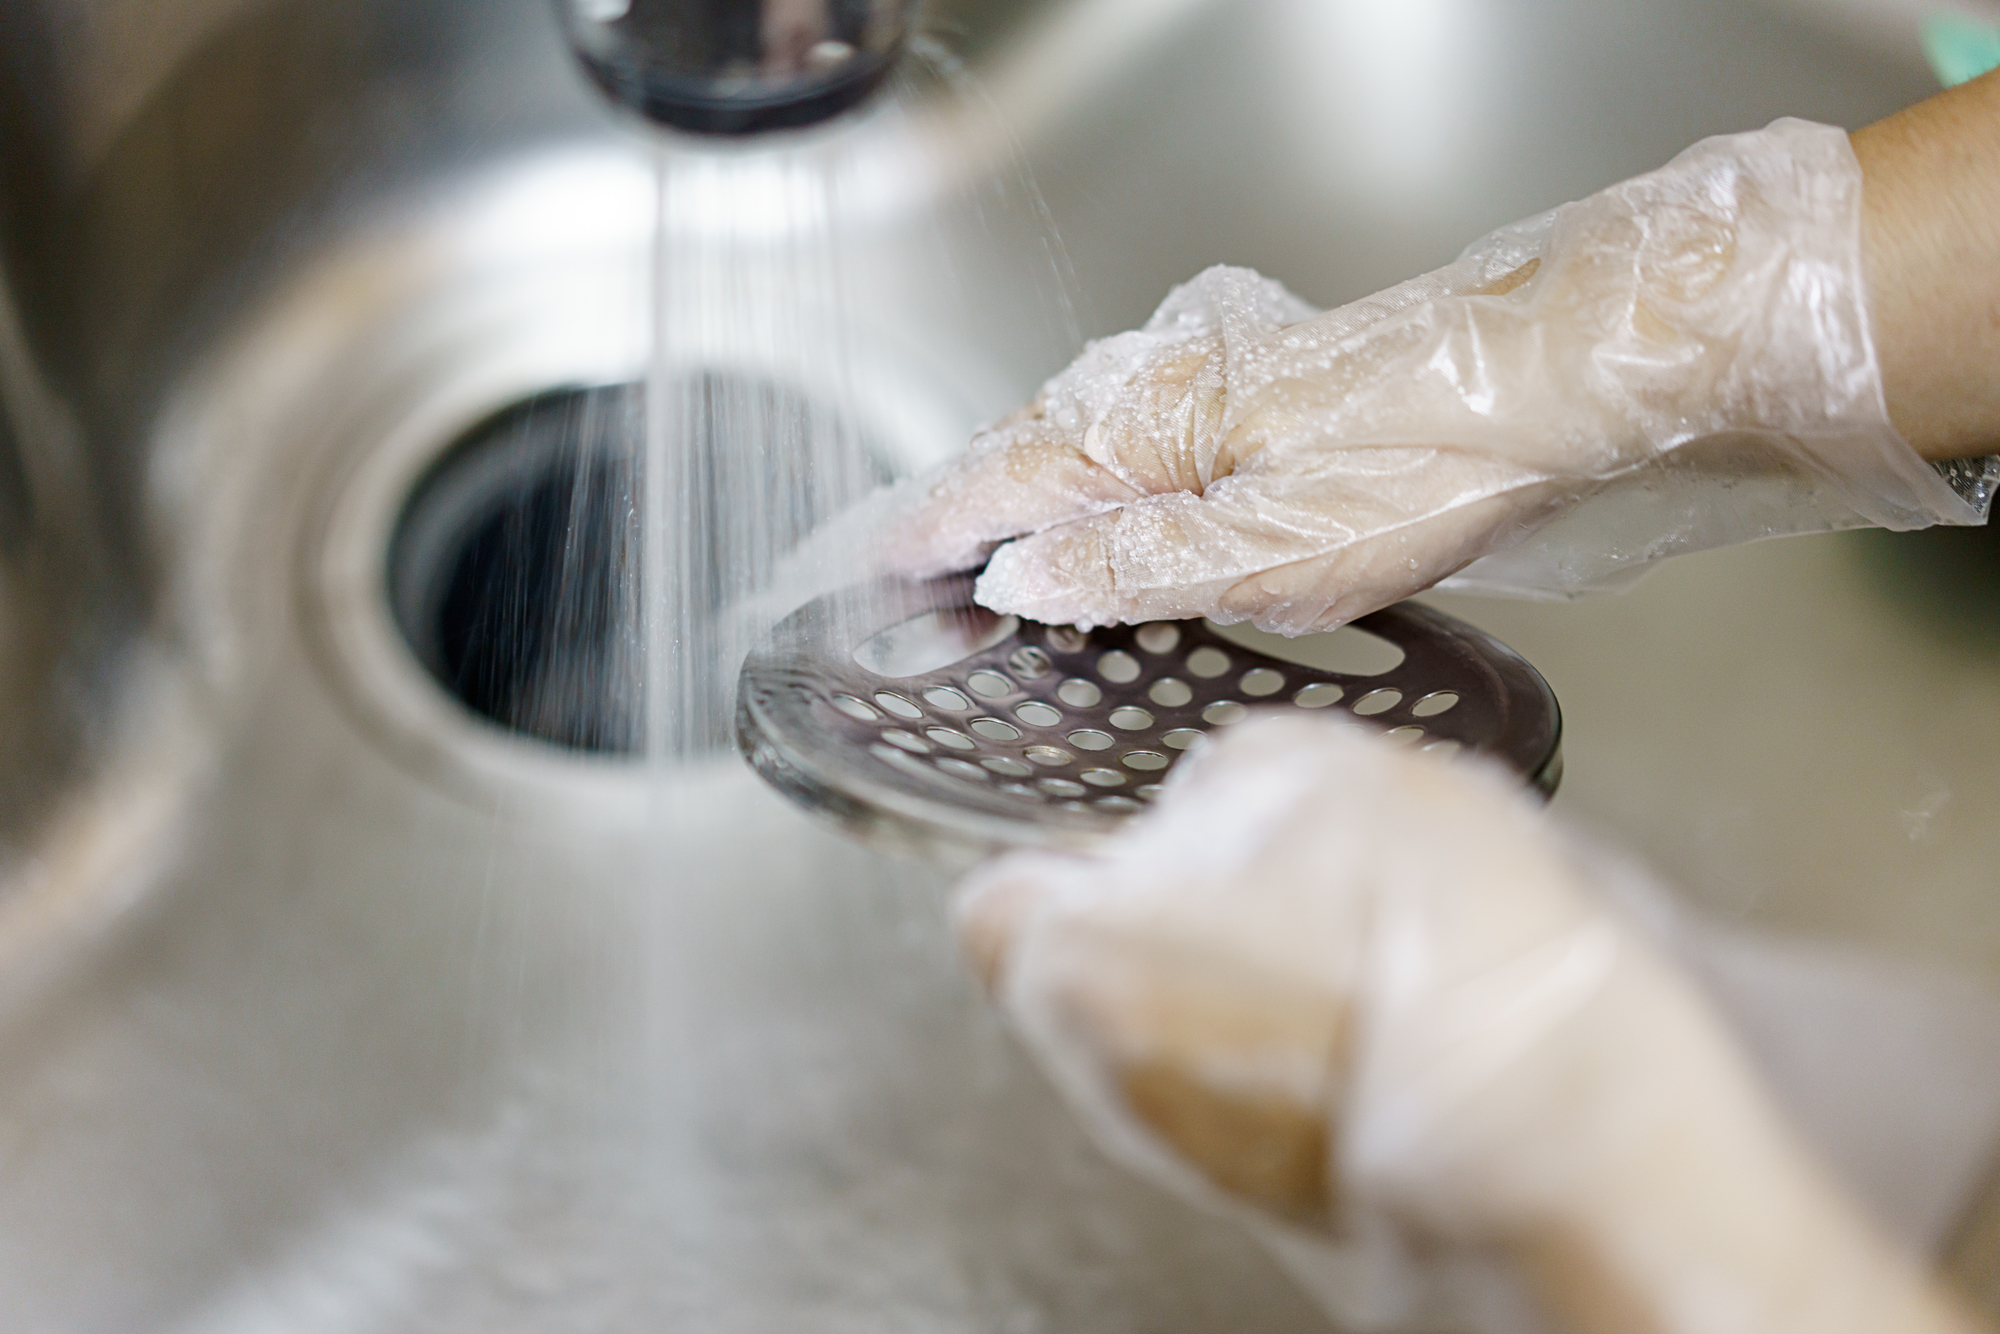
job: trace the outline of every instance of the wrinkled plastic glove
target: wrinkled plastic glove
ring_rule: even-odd
[[[1868,524],[1899,528],[1981,521],[1982,508],[1961,498],[1889,425],[1864,299],[1860,242],[1860,169],[1843,131],[1788,119],[1759,132],[1704,140],[1658,170],[1487,237],[1446,268],[1323,315],[1248,269],[1213,268],[1172,293],[1145,328],[1096,342],[1025,410],[979,435],[966,455],[904,489],[882,553],[889,564],[923,575],[987,564],[976,593],[986,606],[1052,623],[1097,624],[1202,615],[1290,634],[1330,628],[1465,570],[1467,582],[1514,592],[1568,593],[1616,582],[1661,555],[1782,533]]]
[[[1790,1132],[1730,1034],[1695,987],[1611,906],[1594,863],[1510,777],[1481,763],[1439,761],[1341,723],[1295,716],[1248,721],[1178,768],[1157,806],[1092,855],[1013,854],[972,875],[960,903],[961,933],[974,964],[1031,1048],[1110,1151],[1172,1188],[1253,1219],[1346,1328],[1611,1331],[1630,1334],[1876,1334],[1973,1328],[1864,1219]]]

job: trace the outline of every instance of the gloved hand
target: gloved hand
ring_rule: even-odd
[[[974,964],[1025,1039],[1108,1148],[1170,1187],[1259,1218],[1290,1259],[1326,1275],[1318,1291],[1349,1328],[1526,1328],[1503,1280],[1455,1311],[1388,1257],[1496,1256],[1558,1329],[1626,1334],[1910,1334],[1972,1327],[1877,1235],[1789,1132],[1731,1037],[1693,987],[1606,902],[1591,861],[1554,828],[1547,812],[1498,769],[1405,751],[1352,725],[1290,715],[1244,723],[1180,768],[1157,805],[1092,855],[1014,854],[974,873],[961,898],[961,933]]]
[[[1247,269],[1214,268],[1172,293],[1145,328],[1095,343],[1022,413],[982,433],[968,454],[903,491],[902,516],[888,527],[886,561],[916,574],[987,565],[976,594],[987,606],[1048,622],[1093,624],[1202,615],[1290,634],[1333,627],[1467,568],[1467,581],[1512,591],[1569,592],[1614,581],[1662,555],[1774,534],[1870,523],[1899,528],[1980,521],[1984,508],[1963,499],[1890,427],[1868,324],[1860,257],[1860,170],[1844,132],[1790,119],[1759,132],[1705,140],[1659,170],[1491,235],[1440,271],[1323,315]]]

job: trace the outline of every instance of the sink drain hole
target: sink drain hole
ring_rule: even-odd
[[[515,731],[587,752],[630,751],[643,725],[642,662],[639,655],[640,475],[643,423],[641,394],[635,385],[549,392],[496,413],[456,443],[417,486],[398,525],[389,563],[391,601],[399,628],[420,662],[440,684],[476,713]]]
[[[389,598],[403,638],[432,677],[470,710],[509,730],[577,750],[613,754],[637,752],[646,736],[643,561],[644,396],[640,385],[553,389],[490,416],[454,444],[416,486],[398,523],[389,557]],[[772,505],[771,458],[819,411],[798,391],[760,381],[711,374],[689,378],[681,392],[697,410],[679,413],[711,497],[690,513],[716,540],[672,541],[683,566],[667,570],[695,616],[715,616],[757,576],[741,552],[730,552],[725,505],[760,505],[758,542],[780,551],[792,545],[844,495],[809,496],[798,506]],[[726,719],[701,721],[695,746],[726,743]]]

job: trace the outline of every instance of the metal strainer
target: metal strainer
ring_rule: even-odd
[[[1404,603],[1359,619],[1352,629],[1290,641],[1188,620],[1082,631],[998,616],[973,603],[971,575],[924,581],[893,580],[824,597],[789,615],[745,661],[738,692],[738,739],[753,768],[779,791],[866,839],[926,855],[981,854],[1006,846],[1085,846],[1146,805],[1173,764],[1208,735],[1262,706],[1347,711],[1403,742],[1437,752],[1469,747],[1503,759],[1543,793],[1553,793],[1561,773],[1558,701],[1534,668],[1504,644],[1465,622],[1419,604]],[[1386,642],[1389,666],[1333,661],[1324,648],[1358,638],[1357,632]]]

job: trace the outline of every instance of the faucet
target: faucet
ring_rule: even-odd
[[[588,74],[613,100],[671,128],[702,134],[733,135],[819,124],[861,103],[881,85],[907,42],[916,0],[556,0],[571,46]]]

